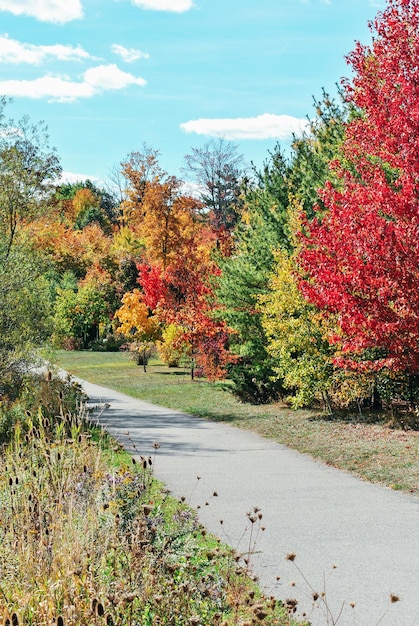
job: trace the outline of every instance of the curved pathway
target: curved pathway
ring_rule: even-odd
[[[295,598],[299,599],[299,613],[306,610],[314,626],[336,623],[326,619],[322,605],[313,607],[312,591],[296,569],[297,564],[316,592],[324,591],[335,619],[345,601],[338,624],[342,626],[415,626],[419,626],[419,499],[359,480],[346,473],[326,466],[288,448],[227,424],[215,423],[141,401],[85,381],[80,381],[90,399],[90,403],[103,407],[94,414],[98,421],[135,455],[155,455],[154,442],[160,443],[155,460],[154,472],[178,498],[183,496],[189,504],[198,509],[200,521],[211,531],[240,552],[252,551],[251,564],[264,591],[282,599]],[[246,513],[256,506],[261,509],[265,530],[260,532],[255,544]],[[390,605],[390,593],[400,596],[400,602]],[[297,554],[294,564],[285,558],[291,551]]]

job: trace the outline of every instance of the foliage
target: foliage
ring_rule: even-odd
[[[179,327],[174,324],[169,324],[162,329],[162,339],[157,344],[158,353],[164,363],[170,367],[178,367],[184,356],[184,350],[182,350],[182,346],[183,342],[182,337],[184,331]]]
[[[333,379],[332,351],[327,340],[329,329],[318,310],[312,305],[308,304],[298,290],[294,260],[284,252],[278,251],[275,256],[276,262],[275,273],[271,281],[271,291],[259,299],[263,308],[263,325],[269,341],[268,350],[275,361],[274,371],[286,389],[293,393],[289,400],[294,408],[310,405],[322,393],[324,397],[329,392]]]
[[[97,222],[90,223],[81,230],[77,231],[62,223],[56,216],[47,222],[43,220],[36,220],[27,226],[24,234],[26,241],[43,259],[59,272],[72,271],[79,278],[84,278],[89,267],[96,264],[112,269],[116,266],[111,249],[111,241]]]
[[[157,317],[149,315],[149,310],[143,301],[141,292],[137,289],[127,293],[123,296],[121,308],[116,312],[115,317],[120,323],[116,330],[128,338],[130,337],[141,340],[147,338],[149,339],[158,337],[159,327],[159,321]]]
[[[172,324],[182,330],[174,337],[173,346],[189,356],[191,361],[191,375],[193,379],[195,364],[202,368],[206,376],[212,379],[224,377],[226,365],[232,360],[227,348],[229,335],[229,331],[225,323],[214,318],[214,308],[215,304],[210,279],[218,271],[214,263],[203,263],[198,247],[190,250],[186,258],[179,257],[177,261],[163,270],[143,264],[139,266],[140,276],[139,280],[144,292],[144,301],[167,326]]]
[[[128,351],[131,359],[134,360],[137,365],[142,365],[145,373],[147,370],[146,368],[151,357],[155,355],[157,351],[156,344],[151,341],[140,341],[132,341],[128,344],[122,346],[120,350]]]
[[[3,98],[0,102],[0,235],[6,243],[2,252],[3,258],[7,258],[23,222],[45,212],[47,202],[51,192],[53,182],[59,176],[61,169],[55,151],[49,149],[47,129],[44,123],[32,124],[27,116],[18,121],[10,120],[6,122],[2,119],[3,109],[6,103]]]
[[[51,305],[49,287],[47,282],[41,274],[39,264],[28,252],[14,246],[0,264],[0,388],[10,376],[17,376],[19,372],[26,370],[36,359],[34,351],[48,336],[51,330]],[[0,244],[0,256],[4,249]]]
[[[109,319],[109,306],[106,296],[106,291],[100,284],[93,282],[87,282],[76,290],[57,288],[54,323],[55,328],[54,333],[55,342],[61,346],[65,345],[70,349],[85,348],[89,347],[90,343],[98,338],[100,324],[105,324]],[[68,343],[69,339],[77,340]]]
[[[132,153],[123,165],[123,173],[129,184],[127,192],[127,198],[120,207],[123,213],[123,224],[128,226],[144,241],[146,250],[144,256],[151,263],[155,263],[164,267],[175,260],[178,254],[186,253],[191,241],[200,227],[199,215],[202,204],[196,199],[181,194],[181,183],[175,176],[170,176],[158,166],[158,152],[152,150],[145,147],[142,153],[138,152]]]
[[[229,257],[219,259],[221,274],[217,282],[215,292],[220,304],[219,316],[236,332],[231,339],[231,350],[240,357],[237,363],[229,366],[229,374],[235,385],[234,390],[237,395],[244,400],[254,402],[265,402],[273,400],[282,392],[281,382],[271,380],[274,373],[272,360],[266,349],[267,343],[265,332],[261,323],[261,316],[258,297],[268,291],[270,273],[274,264],[273,250],[279,246],[289,247],[287,228],[288,191],[286,179],[288,167],[278,147],[269,162],[265,164],[262,172],[256,172],[256,181],[245,188],[243,199],[243,213],[242,220],[234,233],[235,245],[234,253]]]
[[[116,327],[115,331],[128,339],[127,349],[132,357],[138,365],[143,365],[146,372],[146,366],[151,356],[156,353],[156,347],[155,342],[158,338],[160,334],[160,321],[158,316],[149,314],[149,310],[143,300],[142,294],[137,288],[130,292],[125,293],[122,299],[122,306],[115,312],[115,318],[119,321],[120,325]]]
[[[104,230],[108,231],[111,224],[116,224],[118,214],[116,198],[107,190],[100,188],[88,179],[74,183],[68,183],[60,185],[56,190],[54,198],[64,219],[72,227],[76,221],[75,228],[82,228],[89,223],[97,221]],[[88,214],[90,209],[94,209],[89,219]]]
[[[109,230],[109,223],[105,214],[100,207],[100,199],[92,193],[90,189],[84,188],[77,191],[72,201],[74,207],[75,217],[74,228],[77,230],[83,230],[84,227],[91,223],[97,222],[104,231]]]
[[[307,129],[300,138],[295,137],[292,146],[291,162],[287,178],[291,194],[309,217],[313,217],[313,206],[318,205],[318,211],[324,207],[319,190],[324,187],[326,181],[331,180],[338,185],[338,180],[329,164],[341,155],[340,147],[343,142],[347,122],[354,114],[354,107],[344,98],[343,93],[339,92],[337,101],[324,91],[320,100],[314,99],[315,116],[309,118]]]
[[[389,0],[388,7],[370,26],[374,36],[371,47],[358,43],[348,59],[354,70],[354,80],[345,82],[345,95],[349,102],[363,111],[348,123],[342,151],[344,159],[334,163],[334,171],[339,183],[336,187],[329,181],[320,194],[327,211],[305,226],[301,263],[307,275],[301,286],[306,297],[321,309],[336,317],[340,331],[331,338],[342,344],[342,358],[335,361],[342,366],[356,369],[379,370],[383,368],[415,374],[419,369],[418,296],[419,291],[417,261],[419,252],[418,225],[418,188],[419,174],[417,154],[419,137],[416,105],[419,95],[419,84],[417,80],[417,56],[419,49],[419,2],[415,0]]]

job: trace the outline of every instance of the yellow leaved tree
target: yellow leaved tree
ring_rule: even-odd
[[[319,312],[314,306],[307,303],[298,289],[294,257],[283,251],[277,251],[275,255],[276,267],[271,280],[269,293],[261,296],[259,300],[262,312],[262,323],[268,339],[268,351],[275,360],[275,371],[279,378],[283,380],[284,387],[293,392],[289,399],[294,408],[310,405],[316,399],[320,397],[328,405],[328,394],[332,381],[334,367],[332,362],[333,354],[327,339],[330,329]]]
[[[141,291],[136,289],[125,294],[122,300],[122,306],[115,312],[115,317],[121,324],[115,329],[116,333],[124,335],[128,341],[128,350],[138,365],[143,365],[145,371],[150,357],[155,353],[156,349],[155,341],[157,340],[160,334],[160,321],[156,315],[150,315],[147,307],[143,301]]]

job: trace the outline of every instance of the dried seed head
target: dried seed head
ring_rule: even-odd
[[[400,597],[396,595],[391,593],[390,596],[390,601],[391,603],[395,603],[399,601],[400,601]]]
[[[296,556],[296,554],[292,552],[286,555],[286,560],[288,560],[292,562],[295,560]]]
[[[294,598],[289,598],[285,600],[285,607],[289,613],[295,613],[297,609],[298,604],[298,600],[297,600]]]
[[[98,602],[96,606],[96,612],[98,616],[103,616],[105,612],[103,604],[100,602]]]

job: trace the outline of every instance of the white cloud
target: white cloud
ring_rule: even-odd
[[[83,17],[83,12],[80,0],[0,0],[0,11],[5,11],[10,12],[17,16],[26,15],[33,17],[41,21],[62,24]]]
[[[7,138],[15,136],[19,136],[21,137],[23,136],[21,131],[22,130],[17,127],[2,127],[4,128],[0,128],[0,138]]]
[[[67,171],[63,171],[59,179],[56,184],[57,186],[69,183],[72,184],[89,180],[94,183],[98,184],[102,184],[104,182],[99,178],[94,176],[90,176],[85,174],[79,174],[72,172]]]
[[[62,61],[75,61],[85,59],[89,59],[90,55],[80,46],[62,45],[63,44],[51,45],[35,45],[27,43],[22,43],[16,40],[11,39],[6,35],[0,36],[0,63],[6,63],[21,64],[25,63],[33,65],[39,65],[49,58],[51,58]]]
[[[276,115],[267,113],[251,118],[199,119],[186,122],[179,125],[185,132],[211,136],[222,137],[229,140],[250,139],[290,139],[293,134],[300,134],[307,128],[308,124],[307,120],[301,119],[286,115]]]
[[[203,186],[191,181],[182,181],[182,183],[179,190],[182,195],[189,196],[196,198],[200,197],[207,191]]]
[[[145,86],[146,82],[143,78],[121,71],[117,66],[113,65],[101,65],[87,70],[84,74],[83,80],[78,82],[72,80],[67,76],[46,76],[33,80],[20,80],[0,81],[0,92],[6,96],[25,97],[36,99],[48,98],[50,101],[71,102],[81,98],[89,98],[104,91],[119,90],[131,85]]]
[[[113,44],[111,47],[113,53],[121,57],[124,61],[128,63],[132,62],[141,58],[149,59],[150,55],[137,49],[132,48],[128,49],[121,45],[117,44]]]
[[[161,11],[165,11],[181,13],[190,10],[194,5],[193,0],[132,0],[132,4],[140,8],[145,9]]]
[[[143,78],[135,76],[121,70],[114,64],[102,65],[87,70],[84,75],[84,81],[93,87],[96,91],[109,90],[118,90],[126,87],[130,85],[134,85],[145,86],[146,82]]]

